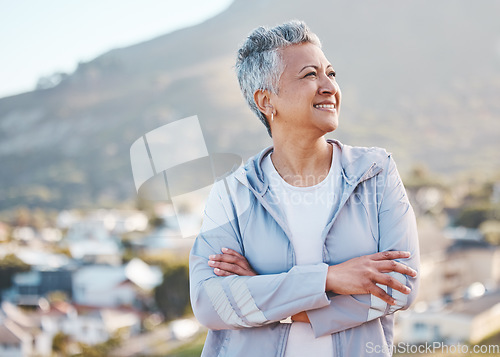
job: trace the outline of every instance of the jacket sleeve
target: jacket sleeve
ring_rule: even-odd
[[[211,329],[231,329],[255,327],[279,321],[301,311],[320,308],[330,304],[325,292],[326,274],[329,267],[325,264],[297,266],[285,273],[254,276],[238,276],[218,277],[208,265],[209,255],[220,254],[221,248],[226,247],[242,253],[241,237],[239,231],[238,217],[234,217],[235,211],[223,180],[214,185],[207,202],[201,231],[194,244],[190,256],[190,294],[193,311],[199,322]]]
[[[409,307],[416,297],[418,287],[419,275],[413,278],[393,271],[390,275],[411,289],[411,293],[407,295],[383,285],[377,284],[396,300],[396,305],[390,305],[379,298],[372,295],[343,295],[329,294],[331,302],[327,307],[306,311],[316,337],[334,333],[358,326],[364,323]],[[398,260],[419,272],[419,252],[418,237],[415,216],[392,157],[389,157],[387,166],[383,178],[378,178],[377,186],[380,196],[378,212],[379,246],[379,251],[390,251],[395,250],[408,251],[412,254],[409,259]]]

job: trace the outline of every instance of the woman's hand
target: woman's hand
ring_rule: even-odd
[[[380,284],[385,285],[406,294],[410,294],[410,289],[391,276],[384,273],[395,272],[415,277],[417,272],[405,265],[394,260],[397,259],[410,258],[410,252],[394,251],[386,251],[351,259],[343,263],[331,266],[328,269],[326,284],[326,290],[339,294],[345,295],[356,294],[371,294],[378,297],[391,305],[395,305],[395,300],[376,284]]]
[[[211,255],[209,258],[208,266],[214,267],[214,273],[219,276],[239,275],[240,276],[252,276],[257,275],[248,262],[246,258],[232,249],[222,248],[221,250],[223,254]],[[291,316],[292,321],[297,322],[309,322],[309,319],[305,311]]]
[[[253,276],[257,275],[256,273],[250,265],[245,257],[233,250],[228,248],[222,248],[221,250],[223,254],[211,255],[209,257],[208,265],[214,268],[214,273],[219,276],[239,275],[240,276]]]

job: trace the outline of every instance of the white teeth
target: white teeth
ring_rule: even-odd
[[[317,108],[322,108],[335,109],[335,105],[333,104],[318,104],[316,105],[313,106]]]

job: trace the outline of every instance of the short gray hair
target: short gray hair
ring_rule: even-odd
[[[270,136],[271,132],[269,124],[264,115],[257,106],[254,100],[254,93],[258,90],[268,90],[274,94],[278,94],[278,88],[279,80],[283,72],[284,68],[281,57],[277,51],[293,44],[311,43],[321,48],[321,43],[319,39],[307,26],[304,22],[295,20],[271,28],[259,27],[252,31],[244,43],[238,51],[238,55],[236,63],[236,71],[241,91],[251,109],[265,125]]]

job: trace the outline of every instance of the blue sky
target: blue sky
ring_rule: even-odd
[[[123,47],[147,40],[174,30],[199,23],[225,10],[234,0],[140,0],[52,0],[48,1],[32,0],[0,0],[0,98],[34,89],[39,77],[48,75],[60,71],[70,73],[75,69],[79,61],[88,61],[113,48]]]

